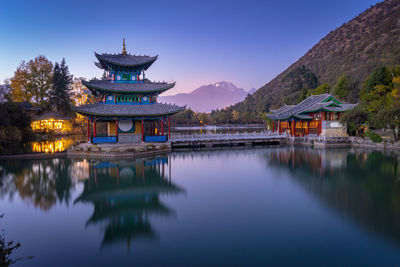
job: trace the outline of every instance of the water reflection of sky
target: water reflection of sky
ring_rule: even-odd
[[[400,226],[399,213],[400,201],[398,161],[395,156],[360,150],[320,150],[284,147],[284,148],[206,151],[174,153],[165,158],[111,161],[62,159],[10,161],[0,163],[2,207],[5,216],[2,223],[7,237],[23,242],[17,255],[36,256],[34,260],[21,262],[21,265],[55,265],[76,266],[92,264],[120,265],[145,264],[235,264],[336,265],[345,263],[349,265],[392,265],[399,261]]]

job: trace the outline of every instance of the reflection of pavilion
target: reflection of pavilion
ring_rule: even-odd
[[[309,172],[318,174],[322,176],[330,176],[341,169],[346,168],[348,151],[344,149],[315,149],[308,147],[287,147],[284,149],[278,149],[267,155],[270,157],[270,163],[273,164],[277,163],[280,165],[285,165],[293,171],[303,170]]]
[[[317,149],[296,147],[295,149],[278,149],[267,154],[269,166],[286,169],[293,173],[289,177],[295,181],[329,208],[350,219],[354,223],[373,233],[379,234],[400,244],[400,170],[398,160],[391,155],[386,155],[378,151],[334,149]]]
[[[122,240],[126,240],[128,248],[132,239],[150,239],[155,238],[156,234],[152,228],[149,220],[149,216],[154,215],[169,216],[174,213],[160,201],[160,194],[175,194],[183,192],[183,190],[171,183],[171,171],[169,162],[167,158],[156,158],[152,160],[141,159],[128,161],[123,160],[112,162],[106,161],[91,163],[89,170],[89,179],[85,180],[83,193],[77,198],[75,202],[89,202],[94,204],[94,212],[87,222],[87,225],[105,223],[106,227],[102,245],[111,244]]]

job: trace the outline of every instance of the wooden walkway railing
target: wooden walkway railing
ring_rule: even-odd
[[[340,142],[348,140],[348,138],[339,136],[322,137],[317,135],[312,134],[308,136],[300,137],[292,137],[286,133],[275,133],[268,131],[261,132],[257,132],[247,133],[249,132],[241,133],[208,133],[202,134],[198,133],[180,134],[176,133],[171,135],[170,142],[180,142],[207,141],[218,141],[241,140],[247,140],[274,139],[285,139],[308,142],[312,140],[320,142]]]
[[[238,133],[210,133],[202,134],[198,133],[186,134],[171,134],[170,142],[193,141],[202,141],[225,140],[245,140],[266,139],[281,138],[285,138],[288,136],[281,134],[275,133],[264,131],[266,132]]]

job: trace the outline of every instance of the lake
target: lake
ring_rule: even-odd
[[[53,159],[0,161],[0,182],[1,212],[5,216],[0,222],[7,240],[21,241],[21,246],[12,256],[22,258],[15,266],[91,266],[106,265],[113,266],[152,265],[294,265],[298,266],[327,265],[397,266],[400,262],[400,173],[399,156],[391,153],[359,149],[317,149],[287,146],[246,149],[176,152],[163,156],[142,159],[98,160],[57,158]]]

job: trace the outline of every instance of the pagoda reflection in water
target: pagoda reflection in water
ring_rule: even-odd
[[[102,246],[116,243],[122,241],[126,242],[128,249],[132,240],[143,239],[152,239],[157,236],[150,223],[149,217],[153,215],[162,216],[171,216],[175,212],[161,202],[160,197],[162,195],[183,193],[185,191],[171,182],[171,165],[168,158],[156,158],[151,160],[146,159],[110,161],[98,161],[90,163],[89,172],[89,178],[84,181],[84,189],[82,193],[74,202],[92,203],[94,206],[94,212],[88,220],[86,225],[106,225]]]

